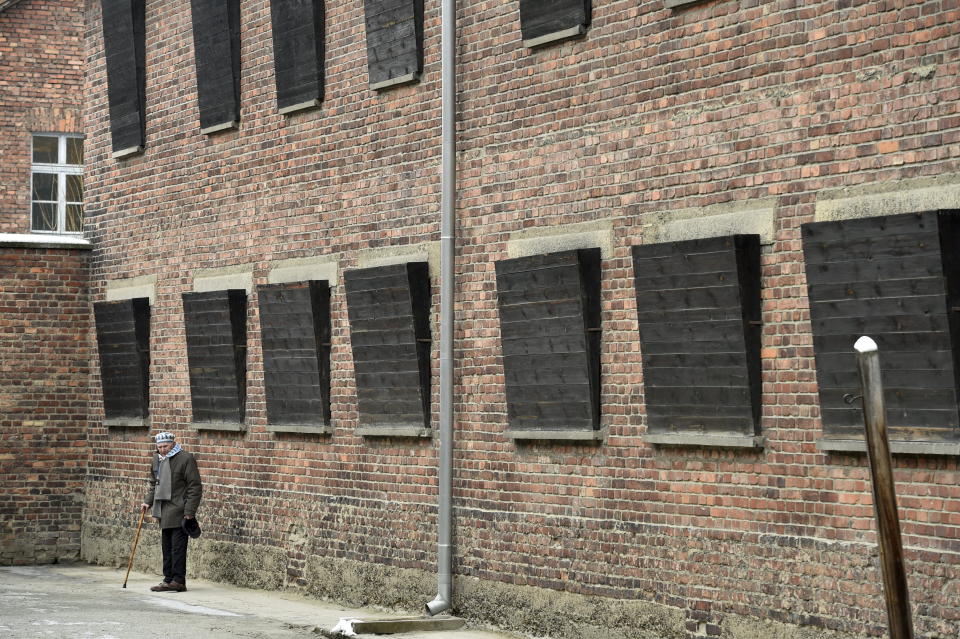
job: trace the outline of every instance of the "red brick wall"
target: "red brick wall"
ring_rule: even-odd
[[[88,410],[88,386],[91,355],[89,302],[87,284],[88,251],[71,249],[15,248],[0,245],[0,565],[46,563],[79,559],[83,488],[87,462],[86,434]]]
[[[0,233],[24,233],[30,231],[30,135],[35,132],[79,133],[83,131],[82,99],[84,82],[83,0],[21,0],[0,12],[0,159]]]
[[[653,601],[685,610],[689,631],[716,636],[729,618],[770,619],[859,635],[879,635],[885,619],[874,544],[871,497],[863,456],[817,451],[821,430],[799,229],[824,193],[917,178],[960,180],[959,10],[944,2],[708,2],[674,12],[653,1],[596,3],[587,37],[532,52],[520,46],[518,2],[467,2],[460,7],[456,414],[456,573],[488,581],[583,594]],[[203,513],[210,538],[291,549],[294,535],[306,534],[312,554],[432,571],[434,563],[437,442],[364,439],[353,434],[358,416],[343,288],[333,292],[333,437],[274,436],[266,431],[256,294],[250,296],[247,434],[192,432],[180,295],[197,269],[250,265],[259,284],[277,259],[338,254],[340,269],[358,266],[358,250],[434,242],[439,238],[439,7],[426,3],[425,74],[419,84],[375,94],[367,86],[362,2],[327,3],[327,97],[320,109],[286,118],[276,114],[268,2],[242,2],[242,116],[239,130],[210,137],[199,135],[188,0],[147,4],[147,151],[121,163],[111,160],[99,8],[90,9],[89,206],[97,212],[94,299],[102,299],[105,281],[147,275],[158,278],[152,328],[151,411],[155,427],[174,429],[200,458],[208,487]],[[645,443],[643,380],[629,247],[644,240],[644,224],[671,211],[724,204],[749,208],[759,199],[775,208],[775,242],[763,248],[763,451],[655,448]],[[516,443],[504,435],[507,426],[493,262],[507,257],[507,239],[520,231],[602,220],[611,222],[615,247],[603,266],[602,423],[609,433],[603,444]],[[897,476],[918,631],[950,633],[959,621],[960,477],[955,457],[898,457]],[[86,521],[100,525],[128,525],[110,507],[135,498],[128,481],[142,473],[146,436],[96,427],[91,429],[93,499]],[[300,583],[300,559],[289,566],[290,583]],[[481,616],[462,600],[461,612]]]

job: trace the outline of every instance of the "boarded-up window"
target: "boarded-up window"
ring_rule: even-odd
[[[271,0],[271,9],[275,71],[278,107],[281,113],[291,112],[319,104],[323,97],[324,67],[324,4],[322,0]]]
[[[240,113],[240,9],[239,0],[191,0],[193,31],[200,124],[202,132],[209,133],[237,126]]]
[[[149,300],[145,298],[95,303],[94,308],[103,395],[104,414],[108,422],[134,420],[134,424],[139,423],[148,416],[149,394],[149,335],[150,313]]]
[[[498,261],[495,265],[502,341],[509,427],[515,437],[537,436],[589,434],[599,429],[600,417],[599,389],[600,319],[600,249],[581,249]]]
[[[700,434],[719,437],[754,437],[759,431],[761,381],[760,376],[760,282],[759,237],[755,235],[736,235],[633,247],[637,307],[644,371],[644,392],[650,440],[665,434]]]
[[[424,262],[407,263],[346,271],[344,276],[356,379],[361,428],[378,429],[380,434],[389,434],[389,428],[400,434],[414,434],[430,426],[430,330],[429,326],[430,292],[428,265]]]
[[[423,0],[365,0],[366,37],[369,81],[371,88],[377,89],[417,80],[423,65]]]
[[[218,423],[241,424],[244,418],[246,375],[246,292],[242,290],[222,290],[209,292],[183,293],[183,299],[193,416],[194,423]]]
[[[536,46],[583,34],[589,25],[591,17],[591,0],[520,0],[520,17],[522,38],[526,46]]]
[[[844,395],[859,396],[860,390],[853,345],[862,334],[874,338],[879,348],[888,429],[896,440],[958,440],[957,346],[960,299],[958,211],[932,211],[923,213],[804,224],[802,232],[823,428],[827,438],[863,439],[864,426],[860,401],[844,402]]]
[[[144,0],[102,0],[104,49],[108,82],[108,95],[112,149],[117,158],[141,151],[145,143],[145,21]]]
[[[260,286],[258,291],[268,423],[278,425],[308,424],[319,426],[330,425],[330,288],[325,280]]]

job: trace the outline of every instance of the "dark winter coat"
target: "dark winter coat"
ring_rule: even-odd
[[[202,495],[202,485],[200,475],[195,458],[191,453],[182,450],[169,459],[171,478],[171,499],[163,504],[160,521],[160,528],[181,528],[184,516],[196,516]],[[152,459],[149,481],[149,489],[144,503],[152,506],[157,483],[157,473],[159,462],[159,455],[154,453]]]

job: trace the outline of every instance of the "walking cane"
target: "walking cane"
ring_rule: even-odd
[[[146,509],[141,509],[141,513],[132,546],[125,578],[122,587],[127,588],[127,582],[132,565],[141,530],[142,524],[144,520]]]

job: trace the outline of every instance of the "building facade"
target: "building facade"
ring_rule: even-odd
[[[92,339],[87,280],[90,243],[82,237],[83,168],[84,14],[82,1],[8,0],[0,1],[0,564],[54,562],[79,558],[83,484],[86,471],[86,439]]]
[[[511,629],[553,636],[706,637],[880,636],[886,624],[870,487],[861,426],[852,345],[862,332],[876,336],[883,361],[914,621],[923,637],[953,637],[960,622],[960,432],[955,307],[955,210],[960,208],[960,7],[943,1],[543,2],[462,2],[458,8],[454,367],[454,605],[458,614]],[[194,573],[259,587],[291,587],[352,602],[418,608],[432,596],[437,523],[440,182],[440,6],[416,1],[108,0],[87,3],[86,205],[95,331],[82,556],[103,563],[123,561],[146,471],[149,432],[171,429],[198,458],[204,475],[203,535],[191,560]]]

